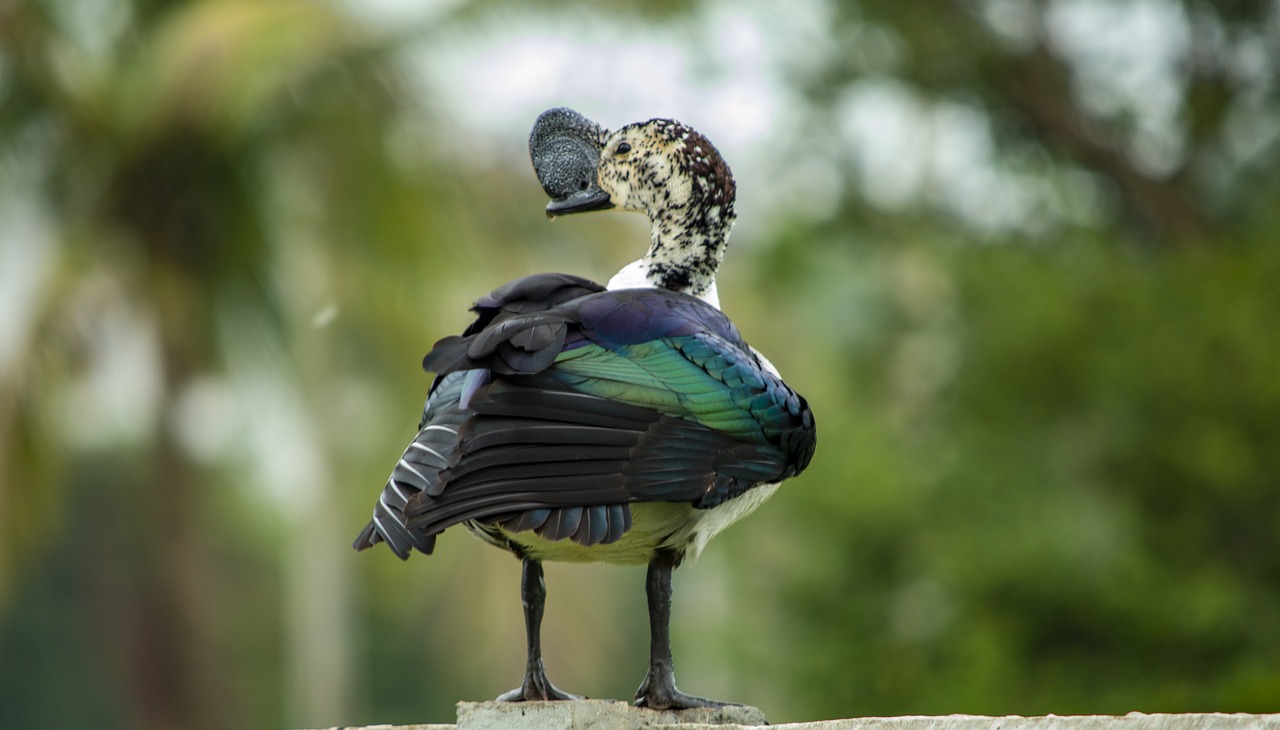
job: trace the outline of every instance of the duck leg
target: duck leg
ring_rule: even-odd
[[[558,689],[547,679],[542,660],[540,638],[540,629],[543,617],[546,592],[541,561],[526,557],[522,563],[521,591],[527,637],[527,666],[522,685],[499,696],[498,701],[511,702],[549,700],[574,700],[583,698]]]
[[[646,581],[651,633],[650,665],[645,678],[637,692],[634,703],[638,706],[658,710],[724,706],[731,703],[715,701],[682,693],[676,688],[670,642],[670,614],[672,591],[671,581],[673,569],[679,564],[681,555],[668,551],[659,551],[649,565]]]

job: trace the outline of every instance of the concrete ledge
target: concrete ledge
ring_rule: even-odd
[[[1155,714],[1131,713],[1123,716],[1008,716],[1000,717],[967,715],[890,717],[845,719],[798,723],[788,723],[772,726],[778,730],[1280,730],[1280,715],[1273,714],[1263,715],[1210,713],[1202,714]]]
[[[633,730],[669,727],[754,727],[766,724],[764,714],[757,708],[746,706],[728,706],[720,708],[698,708],[680,711],[658,711],[635,707],[622,700],[582,700],[569,702],[481,703],[462,702],[458,704],[458,730],[575,730],[588,728],[592,730]]]
[[[639,728],[651,730],[736,730],[764,725],[764,715],[756,708],[744,706],[665,712],[636,708],[625,702],[605,700],[583,700],[574,702],[483,703],[459,702],[457,725],[378,725],[344,730],[619,730]],[[998,717],[965,715],[856,718],[772,725],[773,730],[1280,730],[1280,714],[1153,714],[1132,713],[1122,716],[1010,716]]]

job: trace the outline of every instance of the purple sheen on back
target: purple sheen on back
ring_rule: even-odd
[[[711,332],[746,349],[733,325],[719,310],[694,297],[661,289],[635,289],[604,293],[583,299],[578,306],[578,317],[582,324],[583,334],[604,346],[619,346],[636,344],[666,337],[691,336],[701,332]]]

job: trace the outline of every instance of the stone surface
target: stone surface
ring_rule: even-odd
[[[440,722],[435,722],[435,724],[421,725],[363,725],[359,726],[343,725],[334,726],[324,730],[457,730],[457,725],[447,724],[440,724]]]
[[[1122,716],[1058,716],[1054,715],[1029,717],[1015,716],[996,717],[960,715],[940,716],[917,716],[847,719],[816,722],[780,724],[773,727],[779,730],[1280,730],[1280,715],[1256,715],[1215,713],[1197,714],[1155,714],[1132,713]]]
[[[501,728],[549,730],[628,730],[633,727],[660,730],[731,730],[763,724],[765,719],[758,709],[744,706],[676,712],[661,712],[636,708],[623,701],[585,700],[572,702],[499,703],[458,703],[458,725],[379,725],[344,730],[494,730]],[[1131,713],[1123,716],[1078,716],[998,717],[962,715],[855,718],[773,725],[770,730],[1280,730],[1280,714],[1259,715],[1214,713],[1196,714],[1153,714]]]
[[[658,711],[635,707],[625,701],[609,700],[581,700],[569,702],[478,703],[464,702],[458,704],[458,730],[627,730],[691,725],[705,727],[746,727],[766,724],[764,715],[759,709],[747,706],[729,706],[718,708],[698,708],[680,711]]]

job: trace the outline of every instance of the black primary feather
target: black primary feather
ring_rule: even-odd
[[[812,417],[802,399],[762,368],[726,316],[695,298],[659,290],[603,291],[573,297],[548,308],[514,292],[562,292],[542,278],[503,287],[476,309],[489,325],[462,337],[446,338],[424,359],[427,366],[458,368],[441,376],[449,379],[483,370],[497,379],[479,388],[471,401],[448,465],[434,474],[439,484],[417,490],[398,513],[411,535],[433,535],[454,524],[474,519],[535,532],[549,539],[573,538],[586,546],[618,539],[629,519],[627,504],[656,501],[685,502],[700,508],[712,508],[761,483],[775,482],[803,470],[812,451]],[[750,441],[699,423],[690,413],[669,413],[588,392],[562,379],[555,361],[563,353],[588,347],[621,352],[651,342],[688,372],[714,385],[722,402],[716,407],[755,424],[742,408],[761,413],[772,424],[750,428],[759,440]],[[524,359],[513,369],[513,352]]]
[[[724,314],[695,298],[661,290],[600,291],[594,284],[571,277],[545,275],[514,281],[476,303],[477,320],[463,336],[444,338],[423,362],[441,374],[428,402],[420,434],[399,462],[357,547],[366,547],[384,538],[402,558],[413,548],[430,552],[436,534],[455,524],[475,520],[591,545],[618,540],[630,524],[629,504],[640,502],[683,502],[701,509],[716,507],[761,483],[772,483],[799,473],[812,457],[814,439],[813,417],[803,399],[764,368]],[[672,374],[660,387],[677,388],[692,382],[702,390],[672,399],[701,398],[709,403],[688,412],[678,405],[670,413],[627,400],[625,375],[599,370],[614,397],[593,393],[592,365],[568,377],[556,360],[574,352],[597,352],[615,359],[641,358],[648,368]],[[640,356],[639,346],[655,347],[654,354]],[[699,422],[700,418],[723,424],[719,429]],[[470,381],[480,384],[464,399]]]

